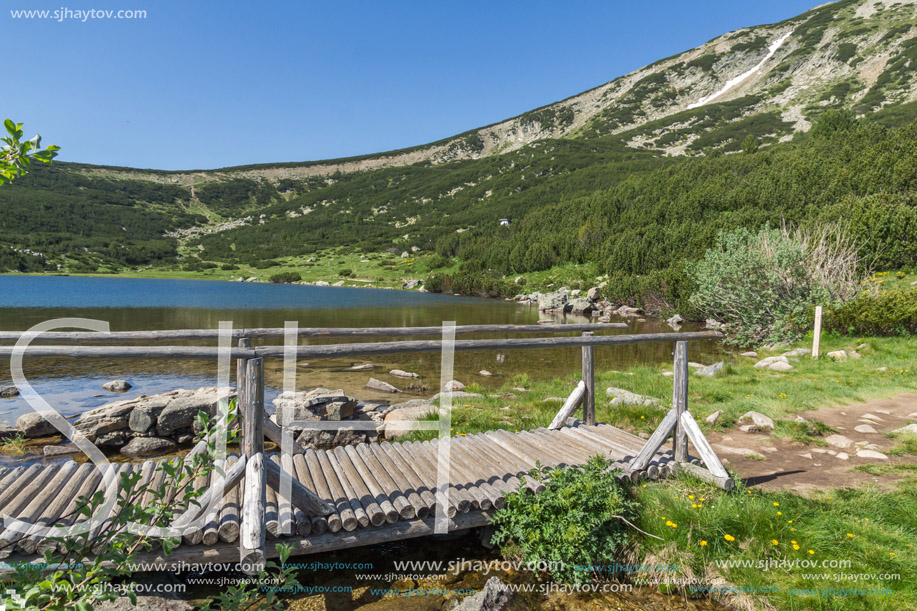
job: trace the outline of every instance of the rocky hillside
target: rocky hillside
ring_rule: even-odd
[[[495,227],[501,217],[521,228],[558,227],[559,202],[567,202],[563,223],[576,223],[585,233],[574,238],[584,245],[604,240],[607,222],[586,211],[598,194],[644,172],[662,169],[682,159],[769,148],[806,131],[828,110],[843,109],[893,126],[917,114],[917,0],[840,0],[779,23],[740,29],[567,99],[496,124],[415,148],[353,158],[305,163],[281,163],[203,171],[172,172],[57,163],[0,189],[0,269],[31,271],[111,271],[140,266],[169,267],[250,263],[268,260],[281,267],[330,246],[351,246],[369,252],[420,246],[456,254],[455,234]],[[542,253],[521,253],[532,270],[566,259],[559,244]],[[569,218],[570,202],[584,201],[574,209],[584,217]],[[484,268],[508,267],[485,261]]]

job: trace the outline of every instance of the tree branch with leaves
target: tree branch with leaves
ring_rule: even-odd
[[[60,149],[57,145],[51,145],[43,149],[41,147],[41,137],[37,134],[29,140],[22,141],[23,134],[22,123],[15,123],[9,119],[4,120],[4,126],[8,135],[0,140],[4,143],[0,150],[0,186],[16,178],[28,173],[32,161],[39,161],[43,163],[50,163]]]

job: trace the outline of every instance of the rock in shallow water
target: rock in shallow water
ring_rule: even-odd
[[[132,384],[125,380],[119,379],[105,383],[102,387],[106,390],[110,392],[116,392],[121,393],[126,392],[132,388]]]

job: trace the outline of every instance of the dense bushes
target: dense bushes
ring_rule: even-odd
[[[291,271],[287,271],[285,272],[281,272],[277,274],[271,275],[269,278],[270,282],[275,283],[291,283],[298,282],[302,280],[300,273]]]
[[[824,314],[824,328],[843,334],[880,336],[885,335],[898,335],[917,334],[917,290],[895,290],[881,291],[877,296],[863,295],[839,307],[830,309]]]
[[[816,234],[766,228],[756,233],[743,229],[721,233],[714,247],[708,250],[702,260],[688,265],[688,272],[697,286],[689,301],[701,312],[727,324],[730,341],[741,345],[772,341],[789,341],[797,338],[808,325],[807,311],[814,305],[836,306],[852,297],[857,291],[857,261],[856,250],[840,230],[828,228]]]
[[[491,540],[504,547],[504,553],[519,555],[528,566],[548,565],[555,579],[574,584],[592,582],[595,567],[614,565],[621,548],[626,542],[626,525],[622,520],[632,516],[633,504],[616,480],[617,470],[608,470],[608,461],[596,455],[584,467],[565,467],[536,473],[536,478],[545,481],[545,490],[537,495],[529,494],[522,490],[507,497],[506,506],[497,512],[492,521],[497,530]]]

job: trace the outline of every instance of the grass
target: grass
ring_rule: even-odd
[[[889,436],[899,441],[900,442],[886,453],[897,456],[910,455],[917,456],[917,435],[910,433],[903,433],[893,433]]]
[[[827,358],[799,357],[792,371],[781,373],[753,368],[756,359],[734,355],[726,357],[727,366],[721,375],[711,378],[690,375],[688,407],[703,429],[727,430],[735,426],[739,418],[748,411],[757,411],[774,419],[776,426],[775,436],[819,444],[822,436],[832,431],[821,422],[795,423],[793,416],[807,410],[854,403],[917,391],[917,337],[853,338],[829,336],[822,339],[821,354],[836,350],[858,350],[863,358],[837,361]],[[502,388],[489,391],[481,397],[455,400],[453,412],[456,434],[474,433],[497,428],[509,430],[547,426],[561,404],[549,398],[565,398],[575,386],[578,377],[570,375],[565,379],[538,381],[519,378],[507,381]],[[653,431],[664,415],[664,410],[651,407],[610,406],[606,387],[623,388],[639,394],[657,398],[663,407],[671,404],[672,378],[660,374],[671,367],[638,366],[624,371],[596,371],[597,419],[636,433]],[[705,423],[705,418],[716,410],[722,413],[715,425]],[[759,352],[759,358],[783,353],[787,348]],[[429,438],[433,432],[414,432],[415,439]],[[469,385],[466,392],[484,392],[478,387]]]
[[[2,440],[0,440],[0,454],[3,454],[15,456],[21,456],[25,454],[26,444],[26,438],[21,434],[17,434],[13,436]]]
[[[642,512],[639,527],[662,541],[635,534],[633,553],[635,563],[679,565],[678,574],[666,576],[692,580],[703,586],[720,577],[745,592],[712,595],[739,608],[760,607],[762,597],[779,609],[877,609],[884,610],[917,609],[917,582],[909,578],[917,561],[917,479],[908,480],[899,490],[853,489],[823,491],[808,499],[787,491],[768,493],[738,488],[728,494],[694,478],[685,477],[636,487],[636,495]],[[874,590],[873,595],[825,595],[814,590],[829,587],[838,590],[848,588]],[[821,562],[845,561],[850,564],[832,568],[822,568]],[[818,567],[791,566],[792,562],[815,561]],[[680,593],[690,596],[698,594],[683,586]],[[855,580],[836,576],[866,574]],[[897,580],[886,577],[899,574]]]

